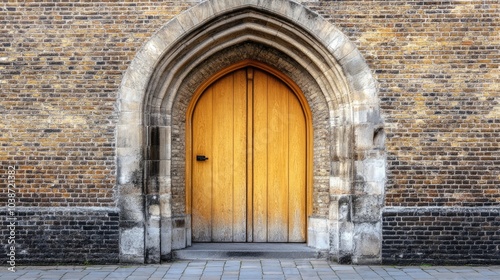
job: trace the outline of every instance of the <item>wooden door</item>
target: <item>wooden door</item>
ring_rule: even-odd
[[[301,103],[295,94],[283,81],[264,71],[249,67],[234,71],[218,79],[205,89],[196,103],[192,117],[192,170],[191,174],[192,194],[191,208],[192,220],[192,241],[197,242],[306,242],[306,206],[307,154],[306,119]]]

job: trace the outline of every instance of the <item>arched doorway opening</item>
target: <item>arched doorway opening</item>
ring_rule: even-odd
[[[211,0],[202,2],[174,18],[154,34],[137,54],[124,75],[118,94],[117,115],[117,204],[120,208],[120,258],[122,262],[143,262],[156,263],[168,258],[173,250],[190,246],[192,233],[190,209],[187,205],[186,186],[190,178],[185,175],[192,158],[186,158],[186,115],[196,89],[220,71],[247,59],[270,65],[290,78],[302,92],[310,108],[312,128],[312,157],[311,186],[307,198],[313,201],[305,207],[312,208],[307,214],[307,241],[309,246],[326,253],[331,259],[356,263],[376,263],[381,261],[381,216],[383,205],[385,178],[384,130],[377,94],[377,86],[368,66],[354,44],[331,23],[296,2],[287,0],[265,1],[226,1]]]
[[[311,114],[305,98],[296,84],[282,73],[264,64],[250,60],[245,60],[222,70],[207,80],[195,93],[188,108],[186,118],[186,213],[191,215],[192,242],[306,242],[307,217],[312,214],[312,166],[312,131]]]

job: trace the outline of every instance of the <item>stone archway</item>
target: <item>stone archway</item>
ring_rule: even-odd
[[[124,76],[119,92],[117,139],[118,185],[118,202],[121,210],[120,255],[122,262],[159,262],[161,258],[168,258],[172,249],[190,246],[190,217],[182,212],[185,157],[183,148],[185,111],[193,92],[203,81],[222,68],[244,59],[252,59],[268,63],[294,80],[304,93],[312,111],[314,132],[313,215],[309,218],[308,245],[327,252],[333,260],[358,263],[381,262],[381,216],[385,179],[385,165],[383,121],[380,115],[376,84],[366,63],[355,47],[335,26],[296,2],[286,0],[272,1],[218,1],[214,0],[201,3],[171,20],[150,39],[137,54]]]

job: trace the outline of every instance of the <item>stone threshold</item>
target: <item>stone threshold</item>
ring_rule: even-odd
[[[320,258],[324,255],[315,249],[309,247],[304,243],[193,243],[192,246],[184,249],[176,250],[172,252],[173,259],[183,260],[206,259],[214,260],[215,259],[223,260],[237,258],[280,259],[309,259]]]

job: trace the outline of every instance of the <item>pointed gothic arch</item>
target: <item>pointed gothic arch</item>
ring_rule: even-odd
[[[267,63],[289,76],[301,88],[311,108],[314,128],[313,145],[314,168],[313,173],[313,215],[309,216],[308,244],[328,254],[332,259],[358,263],[381,262],[381,217],[385,179],[385,154],[383,148],[383,121],[380,114],[376,83],[367,64],[355,46],[332,24],[300,4],[289,0],[269,1],[250,0],[232,1],[204,1],[172,19],[149,39],[139,51],[126,72],[118,93],[117,160],[118,203],[121,210],[120,255],[122,262],[159,262],[161,258],[168,258],[172,250],[190,245],[190,217],[182,213],[183,180],[185,133],[183,124],[186,110],[195,89],[217,71],[247,58]]]

